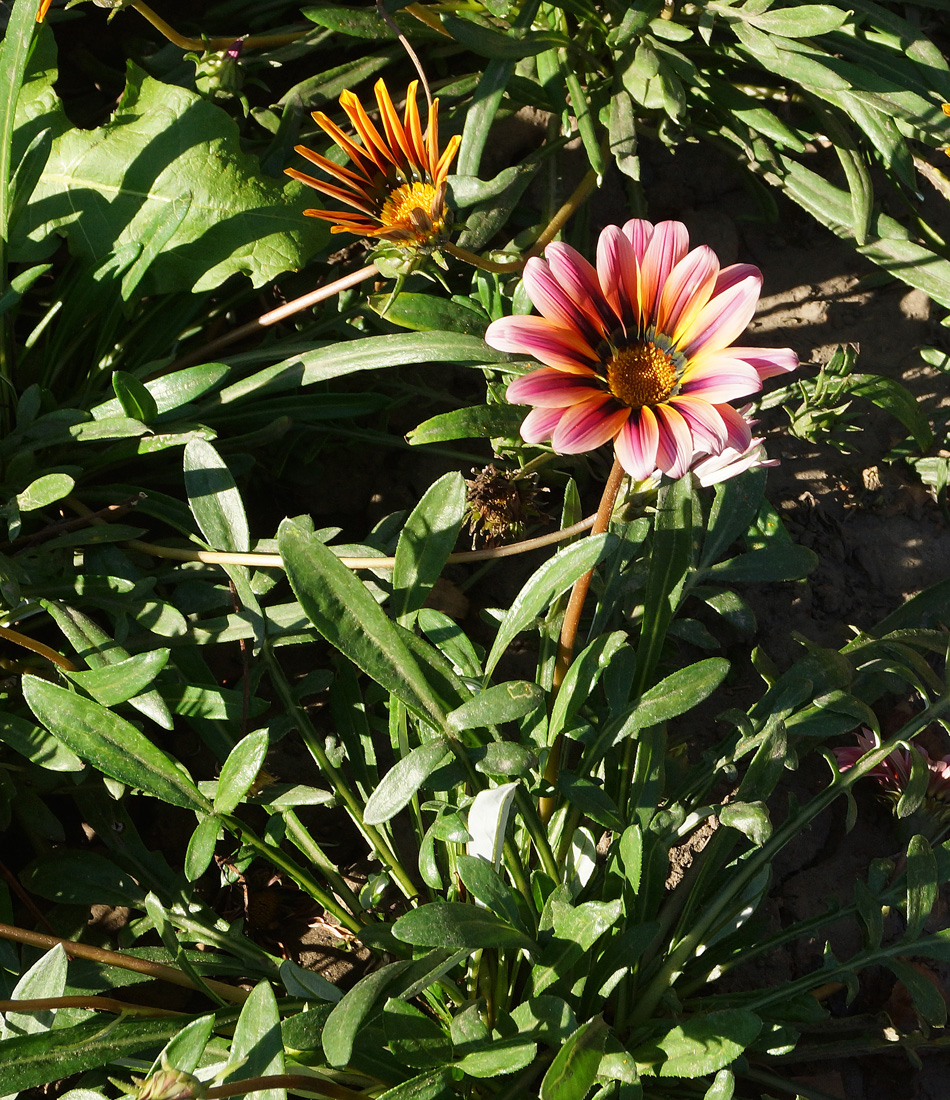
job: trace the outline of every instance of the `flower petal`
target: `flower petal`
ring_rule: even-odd
[[[658,332],[671,336],[676,344],[681,333],[688,330],[691,324],[708,302],[713,291],[720,269],[719,262],[713,250],[703,244],[689,252],[671,271],[662,290],[656,313],[656,324]]]
[[[733,346],[728,349],[730,357],[747,362],[754,367],[762,380],[797,369],[799,364],[798,356],[791,348],[780,348],[776,349],[739,347]]]
[[[642,261],[646,250],[654,231],[654,224],[644,219],[631,219],[623,225],[621,232],[631,243],[638,266]]]
[[[539,408],[531,409],[520,427],[520,433],[525,442],[532,444],[550,440],[564,411],[563,409]]]
[[[701,441],[705,449],[715,454],[725,447],[728,440],[728,429],[722,417],[715,406],[706,400],[690,396],[677,396],[668,401],[669,406],[677,410],[686,420],[695,438]]]
[[[741,398],[761,390],[761,382],[755,368],[740,360],[734,360],[725,353],[717,353],[699,360],[689,362],[682,376],[680,394],[699,397],[716,404]]]
[[[532,355],[546,365],[573,372],[587,374],[599,361],[598,357],[575,331],[557,326],[542,317],[532,316],[514,316],[502,318],[489,324],[484,337],[489,346],[502,351]]]
[[[526,263],[523,275],[523,280],[529,297],[536,309],[546,318],[561,327],[578,330],[587,342],[595,347],[602,335],[557,280],[544,260],[532,256]]]
[[[630,410],[626,407],[618,409],[615,402],[607,394],[596,396],[582,403],[576,404],[565,410],[552,437],[552,446],[555,451],[566,454],[575,454],[594,450],[615,436],[629,416]]]
[[[638,297],[638,267],[636,255],[630,241],[617,226],[607,226],[601,233],[598,240],[596,262],[598,281],[611,308],[620,318],[623,325],[629,331],[634,330],[639,320]]]
[[[640,285],[639,292],[642,321],[644,325],[652,324],[660,297],[667,279],[673,268],[687,253],[689,241],[687,229],[681,222],[665,221],[656,225],[646,248],[640,267]]]
[[[599,334],[607,335],[618,325],[620,318],[610,306],[601,287],[595,268],[578,252],[566,244],[555,242],[546,247],[545,256],[554,277],[580,310],[587,316]]]
[[[681,333],[680,342],[686,354],[690,356],[701,350],[722,349],[728,347],[735,338],[743,332],[754,314],[762,284],[762,276],[757,267],[744,264],[736,264],[721,271],[711,298],[705,307],[693,320],[692,324]]]
[[[563,408],[586,400],[604,392],[601,387],[596,386],[596,374],[582,375],[551,368],[541,367],[517,378],[508,385],[505,399],[514,404],[533,405],[556,408]]]
[[[741,453],[745,451],[750,445],[752,436],[750,421],[738,410],[728,404],[717,404],[716,408],[722,418],[728,430],[727,446]]]
[[[657,451],[659,439],[659,431],[656,418],[649,407],[644,407],[639,410],[632,410],[628,419],[617,434],[614,443],[616,454],[623,468],[636,480],[644,480],[652,475],[657,466]]]
[[[695,456],[696,448],[692,433],[684,417],[674,409],[667,405],[660,405],[655,407],[659,431],[656,465],[673,479],[681,477],[689,468]]]

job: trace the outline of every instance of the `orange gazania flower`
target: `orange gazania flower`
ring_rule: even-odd
[[[297,152],[339,182],[325,182],[290,167],[284,172],[353,209],[349,210],[306,210],[304,214],[332,222],[331,233],[348,232],[405,247],[432,251],[444,240],[451,221],[451,211],[445,206],[446,184],[449,169],[461,139],[454,135],[440,156],[438,142],[438,99],[433,101],[427,128],[423,135],[416,98],[417,80],[408,86],[404,118],[401,122],[382,78],[374,86],[385,138],[371,121],[356,95],[346,90],[339,99],[356,132],[351,139],[321,111],[314,111],[312,117],[348,156],[352,167],[343,167],[304,146],[295,146]]]

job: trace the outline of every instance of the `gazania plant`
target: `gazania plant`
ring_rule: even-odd
[[[286,173],[350,209],[306,209],[306,215],[330,222],[332,233],[351,233],[394,246],[407,253],[428,254],[437,250],[446,239],[454,216],[446,203],[447,175],[461,139],[454,135],[440,154],[438,138],[438,99],[432,100],[427,127],[423,134],[416,96],[419,82],[413,81],[407,89],[404,115],[401,121],[382,78],[375,84],[375,95],[383,133],[376,127],[356,95],[345,90],[339,101],[355,132],[349,136],[321,110],[313,112],[313,119],[348,157],[350,167],[342,166],[301,144],[295,150],[337,182],[321,180],[294,168],[285,169]]]

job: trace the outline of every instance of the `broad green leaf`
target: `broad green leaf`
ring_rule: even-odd
[[[210,363],[183,369],[144,383],[144,387],[154,402],[159,416],[178,409],[202,396],[218,386],[230,372],[230,368],[221,363]],[[120,415],[125,411],[119,400],[115,398],[92,408],[92,415],[97,419]]]
[[[608,535],[586,537],[560,551],[545,563],[528,581],[516,597],[501,624],[485,665],[486,676],[490,676],[499,661],[517,634],[529,627],[544,608],[598,562],[603,555]]]
[[[48,731],[11,713],[0,713],[0,741],[37,765],[51,771],[62,772],[73,772],[82,771],[85,765],[80,759]]]
[[[469,1076],[482,1079],[517,1072],[529,1066],[534,1060],[537,1054],[537,1044],[518,1037],[503,1039],[494,1039],[484,1049],[471,1051],[457,1062],[456,1066]]]
[[[48,1084],[90,1069],[98,1070],[119,1059],[126,1059],[146,1050],[153,1051],[181,1030],[181,1019],[176,1017],[171,1019],[144,1019],[124,1018],[106,1031],[100,1018],[94,1018],[73,1026],[3,1041],[3,1058],[0,1062],[0,1090],[4,1095]],[[222,1025],[222,1016],[235,1020],[236,1014],[218,1015],[218,1023]]]
[[[200,1063],[203,1054],[213,1032],[215,1020],[214,1016],[209,1014],[190,1021],[165,1047],[153,1063],[149,1073],[155,1073],[166,1064],[186,1073],[193,1073]]]
[[[280,967],[280,977],[289,995],[310,1000],[317,999],[321,1001],[337,1003],[343,998],[343,992],[317,971],[305,969],[290,960],[285,960]]]
[[[452,753],[447,741],[438,739],[418,746],[396,762],[394,766],[386,772],[366,803],[363,816],[365,822],[370,825],[377,825],[386,822],[407,805],[425,781]]]
[[[25,489],[16,495],[16,503],[21,513],[39,509],[57,501],[68,495],[74,487],[75,481],[71,476],[61,473],[53,473],[42,476],[34,481]]]
[[[741,832],[760,848],[770,837],[772,829],[767,807],[764,802],[731,802],[723,806],[719,814],[719,819],[722,825],[734,828]]]
[[[383,1007],[382,1020],[388,1047],[399,1062],[413,1068],[422,1069],[443,1065],[452,1059],[452,1048],[448,1035],[436,1021],[418,1008],[398,998],[390,998]]]
[[[628,827],[620,836],[619,852],[625,875],[635,893],[639,893],[643,866],[643,834],[639,825],[634,824]]]
[[[214,855],[218,835],[221,829],[221,820],[213,814],[201,819],[189,840],[184,859],[184,872],[187,880],[192,883],[202,876],[209,866]]]
[[[13,139],[17,107],[36,28],[37,3],[27,0],[20,0],[13,7],[0,50],[0,239],[9,240],[12,193],[10,187],[14,164],[18,163],[14,153]],[[50,32],[46,31],[47,38],[51,38]]]
[[[515,60],[534,55],[548,49],[569,46],[569,40],[561,34],[543,31],[524,32],[519,29],[497,30],[448,13],[443,15],[442,22],[451,35],[466,48],[486,58]]]
[[[37,719],[79,756],[110,777],[142,790],[166,802],[202,813],[209,813],[212,805],[201,793],[187,774],[131,724],[94,702],[35,676],[26,676],[23,680],[24,697]]]
[[[584,1100],[594,1082],[603,1053],[609,1029],[602,1016],[596,1016],[576,1030],[562,1046],[545,1074],[540,1087],[540,1100]]]
[[[517,438],[524,414],[520,406],[497,403],[454,410],[431,417],[406,434],[407,441],[414,446],[468,438],[478,439],[502,437]]]
[[[637,702],[631,718],[624,725],[622,731],[627,736],[635,730],[658,724],[692,709],[709,696],[722,683],[729,671],[730,663],[724,658],[708,658],[675,672],[644,693]]]
[[[214,811],[219,814],[230,814],[244,798],[260,772],[269,747],[268,732],[266,728],[249,733],[233,748],[221,768],[214,800]]]
[[[915,965],[898,958],[888,958],[886,963],[911,996],[914,1007],[924,1022],[932,1027],[944,1027],[947,1022],[947,1007],[939,977],[934,972],[932,978],[928,976],[931,972],[920,964]]]
[[[211,444],[203,440],[193,440],[184,449],[185,487],[191,509],[205,539],[213,549],[231,552],[247,552],[250,548],[250,537],[243,502],[228,468]]]
[[[729,560],[715,564],[702,571],[702,578],[719,583],[769,583],[806,578],[818,565],[818,556],[807,547],[791,544],[771,546],[741,554]]]
[[[125,94],[107,123],[95,131],[71,128],[55,136],[49,161],[13,241],[16,259],[38,260],[51,250],[53,232],[67,236],[72,252],[96,265],[110,255],[147,238],[163,211],[183,207],[190,192],[187,212],[160,254],[154,258],[140,286],[144,294],[189,290],[198,292],[216,289],[230,275],[243,271],[257,287],[290,269],[298,268],[328,240],[328,229],[302,216],[305,188],[296,184],[282,185],[262,175],[255,160],[241,152],[237,127],[226,112],[192,92],[155,80],[130,64]]]
[[[704,537],[700,566],[707,567],[713,564],[753,523],[762,503],[767,474],[764,468],[750,470],[717,485]]]
[[[17,982],[10,996],[11,1000],[20,1000],[62,997],[65,988],[67,969],[67,956],[62,945],[58,944],[37,960]],[[38,1012],[23,1013],[8,1011],[0,1019],[0,1033],[4,1040],[11,1037],[47,1032],[53,1025],[56,1010],[46,1009]]]
[[[123,703],[140,694],[166,665],[170,652],[166,647],[122,659],[118,663],[88,670],[83,670],[67,673],[70,679],[77,684],[103,706],[110,707]]]
[[[938,881],[936,860],[930,845],[922,835],[912,837],[907,850],[907,925],[905,937],[910,945],[919,935],[936,902],[938,888]]]
[[[394,616],[405,625],[409,625],[408,616],[422,607],[454,547],[464,518],[466,491],[464,479],[457,472],[450,472],[439,479],[429,488],[407,518],[396,547],[392,578],[393,592],[391,604]]]
[[[147,424],[154,420],[158,412],[156,402],[146,387],[139,379],[125,371],[115,370],[112,377],[112,386],[123,413],[127,416],[141,421]]]
[[[590,697],[597,683],[616,652],[626,643],[626,632],[617,631],[607,635],[600,635],[579,655],[572,661],[551,709],[548,732],[549,744],[561,730],[569,726],[577,712]]]
[[[535,953],[537,946],[533,940],[490,912],[465,903],[453,902],[430,902],[400,917],[392,927],[393,934],[402,941],[418,946],[463,948],[475,951],[484,948],[516,948]]]
[[[806,38],[828,33],[841,27],[848,19],[851,13],[836,6],[828,4],[797,4],[790,8],[771,10],[763,13],[746,16],[753,25],[766,33],[792,38]],[[737,13],[744,14],[741,8],[736,8]]]
[[[535,683],[528,681],[509,681],[484,690],[447,716],[446,725],[450,731],[459,732],[468,729],[485,728],[516,720],[529,713],[542,703],[544,698],[542,689]]]
[[[452,1097],[456,1095],[453,1085],[453,1078],[449,1069],[445,1067],[423,1073],[379,1094],[376,1100],[441,1100],[445,1097]]]
[[[456,857],[459,876],[469,892],[498,916],[520,930],[526,931],[518,909],[515,894],[511,888],[488,861],[471,855],[461,855]]]
[[[554,936],[546,946],[532,972],[531,981],[532,995],[537,996],[558,981],[569,983],[571,968],[586,956],[598,939],[618,921],[622,907],[620,900],[609,902],[585,902],[577,906],[570,904],[567,888],[561,887],[548,898],[542,917],[542,926],[553,928]]]
[[[597,823],[608,829],[619,833],[623,831],[624,824],[619,815],[618,807],[601,786],[586,776],[576,775],[563,769],[558,776],[556,785],[559,792],[574,806]]]
[[[425,294],[402,292],[393,299],[390,293],[376,294],[369,297],[369,305],[386,320],[396,325],[416,331],[425,331],[441,330],[481,336],[487,327],[489,320],[481,311],[462,301]]]
[[[712,1084],[704,1095],[703,1100],[732,1100],[734,1094],[735,1080],[731,1070],[725,1068],[718,1071]]]
[[[106,857],[95,852],[75,851],[68,854],[51,854],[34,861],[23,874],[23,881],[33,893],[60,904],[88,906],[98,904],[143,908],[145,892],[133,879]]]
[[[716,1072],[732,1063],[757,1037],[762,1027],[762,1021],[752,1012],[742,1009],[724,1009],[694,1015],[683,1023],[672,1028],[654,1042],[638,1047],[632,1052],[642,1073],[655,1074],[665,1078],[694,1078]]]
[[[400,961],[384,965],[358,981],[335,1006],[327,1019],[323,1034],[323,1048],[329,1065],[344,1069],[350,1061],[354,1041],[363,1022],[373,1009],[386,988],[410,966],[409,961]]]
[[[278,544],[292,588],[307,616],[320,633],[368,675],[399,698],[410,710],[441,728],[444,724],[445,712],[417,662],[394,626],[359,579],[323,544],[288,520],[283,520],[278,531]]]
[[[233,1066],[228,1077],[233,1081],[246,1080],[262,1076],[283,1074],[285,1067],[283,1045],[280,1032],[280,1015],[273,990],[268,981],[261,981],[255,987],[242,1008],[232,1039],[230,1057]],[[286,1100],[286,1089],[272,1088],[258,1091],[255,1095],[262,1100]]]

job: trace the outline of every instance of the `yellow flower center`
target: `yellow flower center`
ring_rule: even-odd
[[[394,189],[386,200],[379,215],[380,222],[388,229],[403,230],[414,234],[420,239],[426,239],[442,230],[441,211],[433,211],[433,204],[436,198],[436,190],[431,184],[420,182],[404,184]]]
[[[608,386],[611,393],[617,400],[632,408],[657,405],[666,400],[673,392],[677,379],[675,366],[669,355],[650,342],[619,350],[606,364]]]

